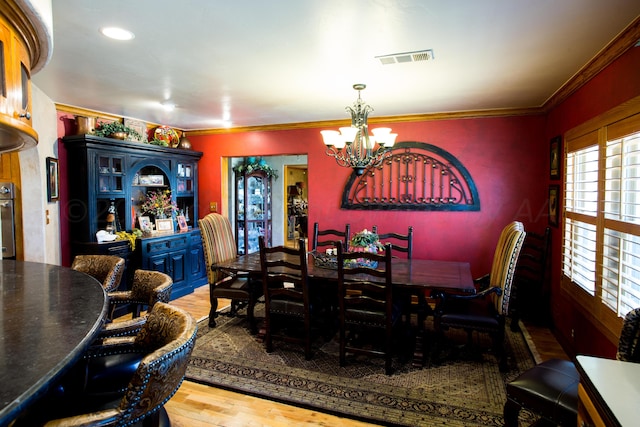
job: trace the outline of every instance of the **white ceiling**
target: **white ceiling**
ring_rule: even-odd
[[[640,15],[640,1],[636,0],[180,0],[111,0],[107,1],[53,0],[54,48],[50,63],[33,77],[33,82],[55,102],[176,127],[185,130],[221,128],[227,118],[233,127],[348,119],[344,107],[353,103],[357,96],[351,85],[358,82],[368,85],[361,97],[375,109],[371,117],[413,114],[540,106],[627,26]],[[382,66],[374,57],[433,48],[435,60]],[[136,34],[130,42],[108,40],[97,29],[109,25],[124,26]],[[177,106],[173,112],[165,112],[159,102],[170,98]]]

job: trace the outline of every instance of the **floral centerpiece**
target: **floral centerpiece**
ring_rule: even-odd
[[[142,212],[154,215],[156,219],[160,218],[171,217],[173,213],[178,210],[176,203],[171,199],[171,190],[167,189],[166,190],[148,191],[146,196],[142,201],[140,208]]]
[[[366,229],[361,231],[354,234],[351,238],[349,244],[351,251],[356,252],[369,252],[376,253],[379,251],[384,249],[384,245],[380,242],[378,234],[375,233]]]
[[[353,252],[364,252],[377,253],[385,248],[381,242],[380,242],[378,234],[366,229],[354,234],[349,241],[349,250]],[[377,268],[378,264],[377,261],[374,261],[363,258],[356,259],[357,264],[367,266],[373,268]]]

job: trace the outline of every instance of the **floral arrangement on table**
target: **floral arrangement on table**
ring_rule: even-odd
[[[352,235],[349,241],[349,252],[365,252],[376,253],[384,249],[384,245],[380,242],[378,234],[365,229]],[[330,253],[328,249],[326,253],[311,253],[314,257],[314,265],[322,268],[337,269],[337,265],[336,252]],[[377,268],[379,262],[361,258],[345,260],[345,266],[352,268],[358,266],[366,266],[372,268]]]
[[[171,197],[171,190],[167,189],[165,190],[149,191],[143,199],[140,208],[142,212],[154,215],[156,219],[167,217],[172,217],[173,213],[178,211],[178,207]]]
[[[351,251],[356,252],[369,252],[376,253],[379,251],[384,249],[384,245],[380,242],[378,234],[375,233],[366,229],[361,231],[354,234],[351,238],[349,244]]]
[[[263,158],[247,157],[244,162],[236,165],[232,168],[235,173],[238,174],[250,173],[254,171],[264,171],[268,177],[278,178],[278,171],[267,164]]]

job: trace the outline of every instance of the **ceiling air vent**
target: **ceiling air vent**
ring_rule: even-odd
[[[377,56],[374,58],[379,59],[382,65],[386,65],[398,63],[403,63],[433,60],[434,58],[433,49],[429,49],[427,50],[399,53],[381,56]]]

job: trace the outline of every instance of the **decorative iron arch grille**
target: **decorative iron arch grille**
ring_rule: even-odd
[[[480,211],[480,202],[475,183],[465,167],[452,154],[433,145],[420,142],[408,141],[395,144],[389,155],[379,167],[371,166],[365,169],[362,175],[358,175],[353,171],[343,191],[341,208],[345,209],[378,210],[458,211]]]

